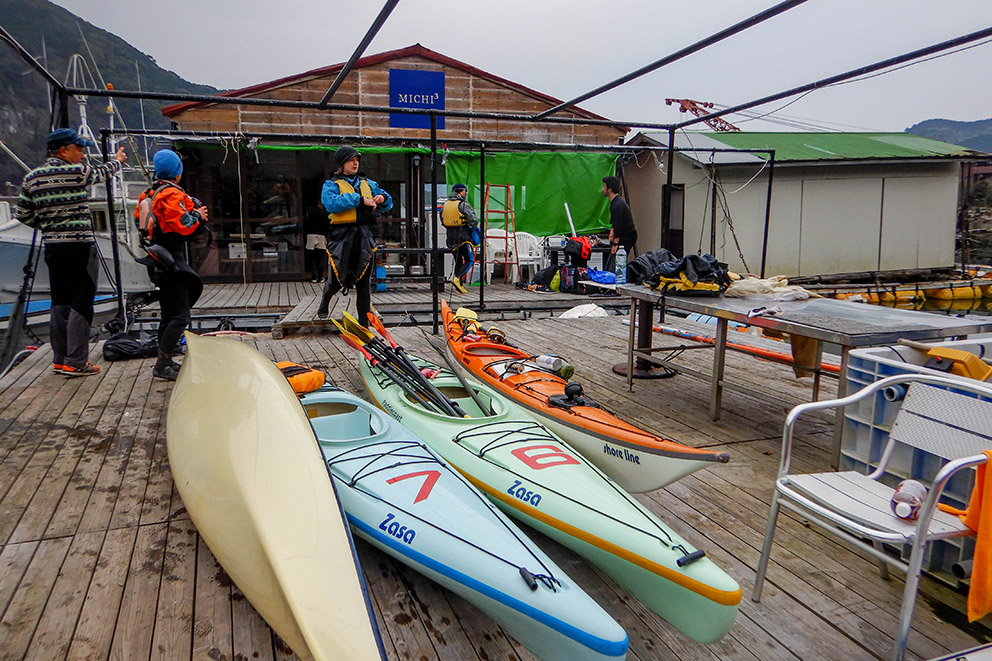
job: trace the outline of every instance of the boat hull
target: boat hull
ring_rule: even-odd
[[[27,262],[33,238],[33,229],[18,222],[12,221],[0,227],[0,303],[12,303],[16,301],[24,276],[23,269]],[[150,280],[147,267],[137,263],[125,240],[118,241],[123,291],[128,294],[156,291],[156,287]],[[104,265],[98,271],[97,295],[117,294],[113,281],[114,268],[111,237],[97,233],[96,241]],[[39,258],[40,236],[34,247],[35,256],[38,260],[31,293],[32,300],[50,299],[49,271],[42,254]]]
[[[454,469],[394,420],[363,400],[337,389],[323,389],[304,396],[301,402],[316,432],[343,508],[356,534],[403,563],[473,603],[540,658],[563,661],[624,659],[628,645],[626,632],[512,523]],[[521,567],[537,578],[533,590],[521,574]]]
[[[436,386],[458,402],[471,418],[455,418],[433,413],[415,404],[401,389],[362,361],[361,374],[371,397],[381,408],[403,424],[462,473],[508,515],[535,528],[572,549],[603,570],[645,604],[690,637],[705,644],[717,641],[727,632],[735,618],[741,594],[736,582],[705,557],[679,567],[696,550],[599,470],[538,423],[526,419],[514,405],[480,383],[472,386],[489,410],[484,413],[450,373],[442,371],[434,380]],[[420,365],[436,368],[423,360]]]
[[[622,420],[603,408],[594,406],[556,406],[549,403],[564,396],[567,381],[540,368],[527,352],[505,344],[497,344],[475,335],[465,335],[449,306],[442,300],[442,312],[447,340],[447,351],[452,363],[473,379],[483,383],[518,405],[528,417],[543,424],[583,455],[627,491],[638,493],[656,490],[701,469],[729,461],[729,453],[697,449],[661,437]],[[509,369],[511,365],[519,371]]]
[[[188,352],[170,400],[167,421],[168,456],[176,486],[196,527],[220,564],[264,619],[302,659],[382,659],[384,654],[349,532],[313,432],[288,382],[270,361],[250,347],[232,339],[202,338],[186,333]]]

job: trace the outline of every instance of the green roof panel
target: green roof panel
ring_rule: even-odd
[[[970,158],[983,154],[978,151],[944,142],[907,133],[797,133],[775,132],[760,133],[744,132],[704,132],[706,136],[734,148],[753,149],[775,149],[775,162],[794,161],[954,158],[959,157]]]

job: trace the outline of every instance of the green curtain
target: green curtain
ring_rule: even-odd
[[[611,153],[538,152],[512,153],[486,153],[486,178],[489,184],[511,184],[515,229],[539,236],[571,233],[564,205],[568,203],[577,234],[592,233],[609,228],[608,199],[602,196],[602,178],[615,174],[617,154]],[[484,190],[480,190],[480,158],[478,153],[453,152],[448,154],[445,169],[445,177],[448,188],[455,183],[465,183],[469,188],[471,201],[481,220]],[[490,209],[504,209],[506,189],[492,189]],[[489,212],[489,225],[504,225],[506,214]]]

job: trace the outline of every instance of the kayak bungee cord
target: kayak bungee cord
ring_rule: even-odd
[[[551,591],[556,592],[561,582],[534,552],[529,546],[522,541],[516,531],[500,516],[495,517],[500,523],[541,568],[544,573],[533,573],[525,567],[516,564],[494,552],[478,545],[407,510],[395,503],[365,489],[358,485],[359,481],[376,473],[396,467],[420,464],[435,464],[467,487],[489,509],[495,512],[495,507],[456,471],[436,458],[425,445],[414,441],[405,442],[401,447],[391,451],[345,457],[350,453],[382,445],[397,444],[397,441],[380,441],[357,448],[352,448],[326,461],[329,467],[343,462],[371,459],[363,466],[347,481],[332,473],[333,477],[352,488],[371,498],[387,504],[408,516],[501,562],[518,570],[522,577],[536,590],[536,586],[527,577],[539,580]],[[378,460],[387,456],[394,457],[410,457],[418,461],[395,463],[360,474],[367,469]],[[395,455],[398,450],[406,450],[413,447],[418,447],[424,450],[427,455]]]
[[[559,442],[544,426],[537,423],[527,422],[520,427],[522,421],[514,421],[518,426],[516,430],[496,431],[497,436],[488,442],[481,451],[477,452],[463,445],[462,441],[475,437],[492,435],[494,431],[479,431],[485,428],[506,424],[507,421],[483,423],[456,435],[452,440],[457,446],[476,455],[481,459],[508,472],[518,478],[539,484],[531,478],[518,473],[507,467],[497,463],[485,456],[486,452],[508,445],[528,441]],[[672,539],[668,532],[661,527],[640,509],[640,505],[627,493],[621,489],[611,480],[607,479],[607,484],[628,503],[634,505],[637,510],[657,533],[610,515],[562,493],[552,488],[542,485],[545,489],[570,502],[631,529],[654,538],[665,547],[674,551],[681,551],[684,559],[692,556],[682,544],[674,544]],[[534,428],[542,430],[544,434],[500,443],[505,438],[510,434],[529,428]],[[372,374],[381,390],[390,381],[402,388],[402,384],[395,379],[391,378],[384,374],[386,378],[382,379]],[[579,457],[580,461],[588,467],[601,474],[600,471],[582,457]],[[424,334],[430,345],[440,352],[443,351],[432,342],[425,332]],[[470,394],[474,394],[473,390],[463,382]],[[451,372],[462,380],[452,367]],[[486,407],[479,406],[484,412]],[[376,365],[369,360],[371,366]],[[425,364],[430,365],[421,359]]]
[[[542,424],[530,422],[523,423],[524,427],[520,427],[522,421],[512,421],[517,425],[517,429],[481,431],[488,427],[506,424],[511,421],[499,421],[480,424],[453,437],[452,441],[458,446],[495,466],[499,467],[519,478],[537,483],[531,478],[518,473],[507,467],[497,463],[486,457],[485,453],[503,446],[526,441],[560,442]],[[653,537],[668,548],[675,550],[677,547],[673,545],[670,537],[667,532],[646,516],[647,521],[656,529],[667,538],[667,541],[650,531],[608,515],[575,499],[569,497],[549,487],[541,486],[567,500],[628,527]],[[543,434],[521,439],[513,440],[497,445],[502,439],[514,432],[518,432],[522,429],[533,428],[542,430]],[[476,437],[484,437],[495,433],[499,435],[487,443],[482,450],[477,451],[463,445],[463,441]],[[631,496],[618,487],[612,480],[606,480],[613,490],[629,503],[637,505]],[[379,387],[383,388],[390,380],[377,378],[373,373]],[[597,473],[601,472],[580,456],[579,460]]]
[[[358,480],[376,473],[402,465],[406,466],[410,465],[439,463],[433,456],[424,457],[418,454],[400,454],[400,452],[415,447],[424,447],[415,441],[400,442],[396,441],[381,441],[350,449],[337,455],[333,459],[326,462],[329,467],[337,463],[369,459],[367,463],[356,471],[352,476],[349,486],[354,486]],[[398,446],[388,451],[362,455],[346,456],[346,455],[380,445],[394,445]],[[371,470],[369,468],[379,460],[387,457],[392,457],[400,459],[410,459],[414,461],[397,462]]]
[[[538,484],[545,490],[573,503],[629,528],[653,537],[668,548],[674,549],[678,547],[672,543],[671,536],[653,520],[642,512],[638,502],[605,476],[594,466],[577,453],[573,458],[599,474],[614,491],[629,503],[634,504],[638,512],[643,516],[661,533],[666,537],[667,541],[650,531],[610,515],[539,482],[532,477],[525,476],[504,465],[498,463],[485,456],[485,452],[501,447],[536,440],[548,440],[560,443],[560,441],[538,423],[530,423],[546,431],[547,438],[534,437],[520,439],[503,443],[495,447],[488,447],[494,442],[500,440],[513,430],[506,432],[500,430],[492,431],[478,431],[482,427],[520,423],[513,421],[501,421],[503,422],[485,423],[460,433],[451,440],[463,449],[523,480]],[[499,434],[498,438],[489,442],[480,453],[462,444],[466,439],[484,437],[493,434]]]
[[[545,427],[538,422],[515,421],[501,421],[481,423],[469,430],[460,433],[453,440],[458,444],[464,439],[476,437],[484,437],[494,434],[499,434],[490,441],[476,453],[482,459],[487,452],[519,442],[537,441],[550,442],[555,442],[559,440]],[[499,443],[502,439],[517,433],[534,433],[534,435],[508,441],[504,443]],[[503,432],[485,431],[478,431],[492,426],[515,425]],[[536,433],[530,431],[536,429]]]

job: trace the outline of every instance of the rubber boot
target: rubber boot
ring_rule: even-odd
[[[171,355],[165,352],[159,351],[157,360],[153,370],[153,376],[159,378],[170,381],[174,381],[177,379],[179,372],[178,364],[173,361]]]

